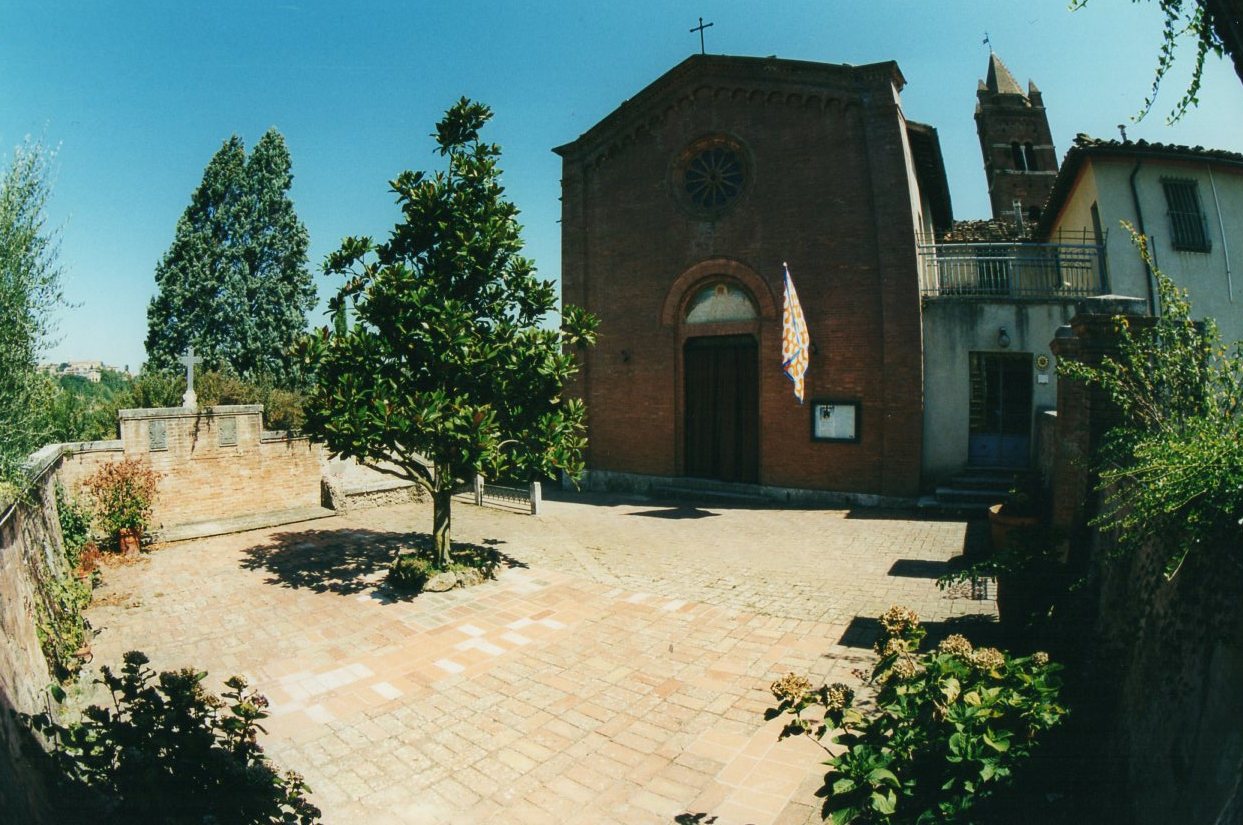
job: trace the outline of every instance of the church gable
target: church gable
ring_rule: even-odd
[[[860,90],[860,80],[887,83],[899,92],[905,82],[896,64],[892,61],[857,67],[763,58],[693,55],[629,99],[577,139],[552,150],[562,157],[588,163],[599,163],[631,144],[642,134],[657,129],[674,113],[705,101],[833,108],[843,111],[864,102],[867,92]]]
[[[766,59],[695,56],[669,72],[577,140],[556,150],[563,158],[563,298],[600,316],[599,346],[589,352],[579,388],[589,409],[589,466],[594,470],[658,476],[697,476],[778,486],[910,494],[918,483],[920,347],[913,223],[920,214],[906,126],[897,102],[902,77],[893,63],[858,68]],[[809,407],[799,407],[779,370],[781,271],[787,260],[796,278],[815,349],[807,376],[811,391],[854,404],[867,427],[855,441],[810,443]],[[728,388],[746,383],[743,396]]]

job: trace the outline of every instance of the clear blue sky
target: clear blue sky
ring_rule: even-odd
[[[310,232],[312,267],[347,234],[385,235],[398,216],[386,183],[401,170],[435,165],[429,133],[443,110],[462,94],[489,103],[497,114],[485,137],[503,145],[506,189],[522,211],[528,252],[546,278],[559,277],[559,160],[549,149],[571,140],[700,46],[689,29],[700,15],[715,25],[707,31],[708,52],[859,64],[894,58],[909,81],[902,98],[907,116],[938,127],[957,219],[987,215],[987,196],[972,115],[976,84],[987,68],[984,31],[1021,84],[1033,78],[1044,94],[1059,157],[1078,131],[1111,138],[1139,107],[1149,88],[1159,39],[1159,14],[1154,3],[1099,0],[1072,14],[1063,0],[873,0],[786,0],[771,3],[737,0],[636,0],[617,4],[505,0],[330,2],[326,0],[124,0],[7,0],[0,9],[0,147],[9,150],[28,134],[58,149],[51,219],[60,229],[67,296],[76,306],[64,312],[50,360],[95,358],[136,369],[141,362],[154,270],[211,154],[234,132],[250,146],[272,125],[285,135],[294,161],[293,202]],[[1224,62],[1212,60],[1199,107],[1173,128],[1163,118],[1176,101],[1185,75],[1171,77],[1152,116],[1127,128],[1131,137],[1243,151],[1243,86]],[[334,287],[327,277],[316,275],[322,296]]]

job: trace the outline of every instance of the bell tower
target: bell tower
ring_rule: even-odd
[[[975,116],[994,218],[1026,223],[1034,221],[1045,204],[1057,174],[1058,162],[1041,93],[1030,80],[1025,93],[1000,58],[990,51],[987,79],[979,81]]]

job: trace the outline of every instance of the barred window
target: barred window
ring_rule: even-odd
[[[1202,209],[1196,180],[1162,178],[1162,183],[1167,202],[1171,228],[1172,245],[1178,251],[1209,252],[1211,248],[1205,217]]]

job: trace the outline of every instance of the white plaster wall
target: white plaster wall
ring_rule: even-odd
[[[1074,302],[983,302],[946,299],[926,301],[923,320],[925,398],[924,423],[923,479],[925,486],[931,486],[959,472],[967,462],[969,427],[969,353],[974,352],[1030,353],[1034,358],[1042,353],[1049,357],[1050,367],[1041,374],[1033,365],[1033,418],[1042,409],[1056,407],[1055,367],[1049,345],[1059,327],[1074,315]],[[1012,342],[1004,350],[997,344],[998,330],[1004,326]],[[1047,376],[1048,383],[1039,383],[1040,374]]]
[[[1217,165],[1210,170],[1206,164],[1145,158],[1134,181],[1156,265],[1189,294],[1195,317],[1213,316],[1227,342],[1243,339],[1243,196],[1243,169]],[[1106,252],[1110,292],[1149,300],[1148,276],[1127,232],[1120,224],[1125,220],[1139,227],[1129,182],[1135,160],[1092,159],[1053,229],[1091,229],[1090,204],[1096,200],[1106,234]],[[1163,176],[1196,180],[1212,249],[1207,254],[1174,250],[1168,208],[1161,182]]]

